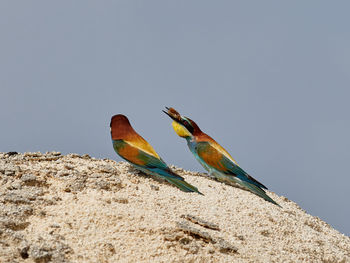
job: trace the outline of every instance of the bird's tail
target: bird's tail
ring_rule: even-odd
[[[184,178],[177,174],[169,168],[163,169],[156,168],[148,169],[138,166],[138,170],[139,169],[147,174],[150,174],[159,178],[164,179],[169,182],[169,183],[174,185],[184,192],[195,192],[199,194],[203,195],[196,187],[188,183],[184,180]]]
[[[238,183],[253,193],[257,195],[265,200],[274,204],[282,208],[281,206],[270,197],[268,196],[264,190],[260,188],[253,184],[243,181],[238,182]]]
[[[188,183],[182,179],[173,178],[169,177],[165,177],[166,180],[170,183],[174,185],[180,189],[181,190],[185,192],[195,192],[199,194],[203,195],[197,188],[192,185]]]

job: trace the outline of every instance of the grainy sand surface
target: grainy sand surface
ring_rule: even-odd
[[[64,155],[54,152],[44,154],[38,153],[10,154],[0,153],[0,262],[179,262],[350,262],[350,238],[340,233],[318,218],[308,214],[292,201],[271,192],[267,193],[284,208],[279,208],[246,191],[217,182],[200,174],[172,167],[190,183],[198,187],[204,196],[193,193],[184,193],[164,182],[160,182],[141,174],[124,162],[117,162],[107,159],[101,160],[75,154]]]

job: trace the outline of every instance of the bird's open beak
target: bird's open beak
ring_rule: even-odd
[[[175,121],[179,122],[181,119],[180,115],[175,109],[167,107],[165,107],[167,111],[162,110],[164,111],[163,112],[169,116],[169,117]]]

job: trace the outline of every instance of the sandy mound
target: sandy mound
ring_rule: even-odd
[[[106,159],[101,160],[75,154],[63,156],[58,153],[52,152],[45,154],[38,153],[10,154],[0,153],[0,262],[211,262],[350,262],[350,238],[340,233],[321,220],[308,214],[292,201],[269,192],[270,196],[282,205],[282,209],[263,200],[248,192],[206,178],[201,174],[186,171],[172,167],[190,183],[196,186],[205,196],[192,193],[186,194],[166,183],[157,181],[140,174],[127,164]]]

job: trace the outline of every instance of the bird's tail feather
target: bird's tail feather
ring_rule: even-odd
[[[265,191],[259,187],[254,184],[244,181],[239,178],[233,176],[231,177],[223,176],[225,177],[220,176],[220,174],[217,174],[221,180],[228,181],[230,181],[239,185],[245,189],[253,193],[267,201],[278,206],[282,208],[280,205],[267,195]]]
[[[253,184],[243,181],[242,181],[238,183],[240,184],[249,190],[253,193],[257,195],[265,200],[274,204],[282,208],[281,206],[265,193],[265,191]]]
[[[195,192],[200,194],[203,195],[198,189],[185,181],[180,179],[165,177],[166,180],[170,183],[174,185],[180,189],[181,190],[185,192]]]
[[[198,191],[198,189],[185,181],[184,178],[174,172],[168,168],[166,169],[160,169],[156,168],[150,169],[145,169],[144,167],[138,166],[137,165],[137,169],[147,174],[149,174],[161,179],[165,180],[179,188],[181,190],[185,192],[195,192],[200,194],[203,195],[202,193]]]

